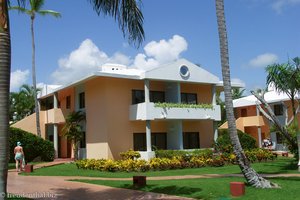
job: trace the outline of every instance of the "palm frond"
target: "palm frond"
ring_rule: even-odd
[[[48,15],[49,15],[53,16],[57,18],[61,17],[61,14],[58,12],[51,10],[39,10],[41,11],[37,11],[37,13],[43,16]]]
[[[141,7],[141,1],[139,0],[89,0],[98,15],[102,14],[112,16],[117,22],[118,20],[119,27],[122,31],[124,37],[128,36],[128,40],[130,44],[134,44],[137,48],[141,45],[145,38],[145,35],[143,27],[143,19],[144,21],[143,15],[139,7]]]

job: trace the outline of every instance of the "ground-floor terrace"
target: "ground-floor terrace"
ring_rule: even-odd
[[[209,120],[147,120],[145,121],[127,121],[120,124],[116,124],[112,127],[107,127],[101,130],[96,130],[90,127],[88,120],[84,126],[84,136],[79,145],[79,150],[78,152],[79,158],[92,158],[119,159],[120,157],[119,153],[132,149],[141,153],[142,158],[148,159],[154,156],[154,150],[170,149],[175,150],[190,149],[211,148],[214,141],[217,136],[217,129],[216,122]],[[45,129],[46,131],[45,138],[53,142],[59,158],[69,158],[73,156],[71,143],[62,136],[62,132],[63,124],[56,125],[52,124],[47,124]]]

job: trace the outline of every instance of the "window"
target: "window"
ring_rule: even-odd
[[[152,133],[151,136],[151,144],[153,149],[153,147],[156,148],[151,150],[163,150],[167,149],[167,141],[166,137],[167,139],[166,133]]]
[[[248,109],[245,108],[241,109],[241,117],[247,117],[247,110]]]
[[[158,103],[158,102],[162,103],[165,102],[165,93],[160,91],[150,91],[150,102]]]
[[[67,96],[66,99],[66,109],[70,109],[71,105],[71,96]]]
[[[132,90],[132,104],[136,104],[145,102],[145,94],[144,90]],[[153,103],[161,102],[165,102],[165,92],[159,91],[150,91],[150,102],[155,102]]]
[[[180,75],[183,77],[188,77],[189,75],[189,70],[187,66],[183,65],[180,67]]]
[[[145,102],[145,95],[143,90],[132,90],[132,104],[136,104],[140,103]]]
[[[151,140],[152,150],[154,150],[153,146],[154,147],[157,149],[167,149],[167,137],[166,133],[152,133],[151,136]],[[146,145],[146,133],[135,133],[133,134],[134,144],[134,150],[137,151],[145,151],[147,150]]]
[[[134,138],[134,151],[146,151],[146,134],[144,133],[134,133],[133,137],[134,136],[133,140]]]
[[[184,132],[183,135],[183,141],[184,149],[195,149],[200,148],[199,141],[199,133],[197,132]]]
[[[283,115],[283,105],[279,104],[275,104],[277,105],[274,105],[274,113],[276,116]]]
[[[48,97],[44,99],[42,99],[40,100],[41,110],[48,110],[54,108],[53,96],[49,96],[51,97]]]
[[[197,94],[195,93],[181,93],[181,103],[188,104],[197,104]]]
[[[79,93],[79,109],[85,108],[85,93],[83,92],[81,93]]]

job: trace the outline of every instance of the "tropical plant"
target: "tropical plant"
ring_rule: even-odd
[[[66,118],[66,121],[62,129],[62,133],[65,138],[66,136],[66,139],[72,142],[73,149],[74,155],[74,159],[77,160],[78,158],[78,147],[79,143],[83,137],[84,132],[83,132],[81,124],[81,122],[85,121],[85,113],[84,113],[81,111],[71,112]]]
[[[280,64],[276,63],[266,67],[266,72],[268,73],[267,78],[267,85],[272,84],[276,90],[280,93],[284,93],[288,95],[288,96],[291,101],[292,107],[292,117],[288,120],[288,115],[286,111],[286,127],[284,127],[280,124],[276,124],[278,123],[277,117],[269,110],[271,109],[267,109],[269,117],[275,124],[281,134],[286,138],[289,143],[290,150],[297,153],[294,155],[298,156],[299,164],[300,162],[300,133],[298,123],[297,113],[299,112],[300,108],[300,103],[299,99],[296,99],[296,95],[300,93],[300,60],[299,56],[294,58],[286,63]],[[268,103],[263,102],[263,97],[258,98],[264,105]],[[294,129],[294,137],[292,133],[288,133]],[[300,172],[300,165],[298,165],[298,169]],[[296,107],[298,101],[298,105],[296,109]],[[295,127],[293,128],[287,128],[289,127]]]
[[[10,118],[11,122],[14,122],[23,119],[23,118],[32,114],[35,112],[35,100],[34,95],[35,95],[33,86],[30,86],[26,84],[25,84],[20,87],[19,92],[11,92],[10,95]],[[36,91],[40,91],[39,87]]]
[[[246,89],[234,88],[232,90],[232,98],[234,99],[238,99],[244,97],[243,92],[244,94],[245,90]]]
[[[29,0],[30,4],[30,9],[27,9],[21,6],[14,6],[9,8],[13,10],[18,10],[19,12],[27,14],[30,17],[31,21],[31,27],[32,47],[32,79],[34,96],[35,108],[36,117],[37,135],[41,137],[40,120],[39,109],[37,95],[36,90],[37,92],[36,83],[36,76],[35,55],[35,42],[34,25],[34,21],[36,17],[37,14],[44,16],[46,15],[50,15],[55,17],[59,17],[62,16],[58,12],[51,10],[42,10],[42,8],[45,2],[44,0]]]
[[[232,91],[230,77],[229,56],[228,49],[228,45],[226,25],[224,10],[224,0],[216,0],[216,10],[218,29],[220,45],[220,52],[221,60],[222,74],[224,86],[225,102],[226,110],[226,114],[228,122],[228,129],[232,145],[233,145],[234,152],[236,156],[237,162],[244,176],[249,184],[255,187],[262,188],[271,188],[276,186],[274,184],[260,176],[251,166],[249,161],[245,155],[240,143],[237,133],[234,114],[232,99]]]

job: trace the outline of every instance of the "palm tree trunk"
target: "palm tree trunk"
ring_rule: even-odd
[[[0,0],[0,199],[5,199],[7,192],[7,186],[8,154],[9,144],[8,146],[9,126],[9,93],[10,83],[11,61],[11,47],[9,25],[9,18],[7,6],[7,0]]]
[[[40,138],[41,137],[40,122],[39,108],[37,96],[36,79],[35,61],[35,47],[34,30],[34,21],[35,17],[34,14],[32,14],[31,19],[31,26],[32,44],[32,80],[34,92],[35,108],[36,118],[36,122],[37,134]]]
[[[216,9],[218,28],[220,44],[220,51],[222,71],[223,82],[224,86],[225,100],[226,111],[228,123],[228,128],[235,155],[236,155],[238,164],[244,176],[249,184],[255,187],[260,188],[271,188],[275,186],[275,184],[273,184],[267,180],[261,177],[250,165],[249,161],[245,155],[240,143],[237,133],[234,114],[233,109],[230,74],[229,60],[228,45],[226,25],[225,19],[224,8],[224,0],[216,0]]]

